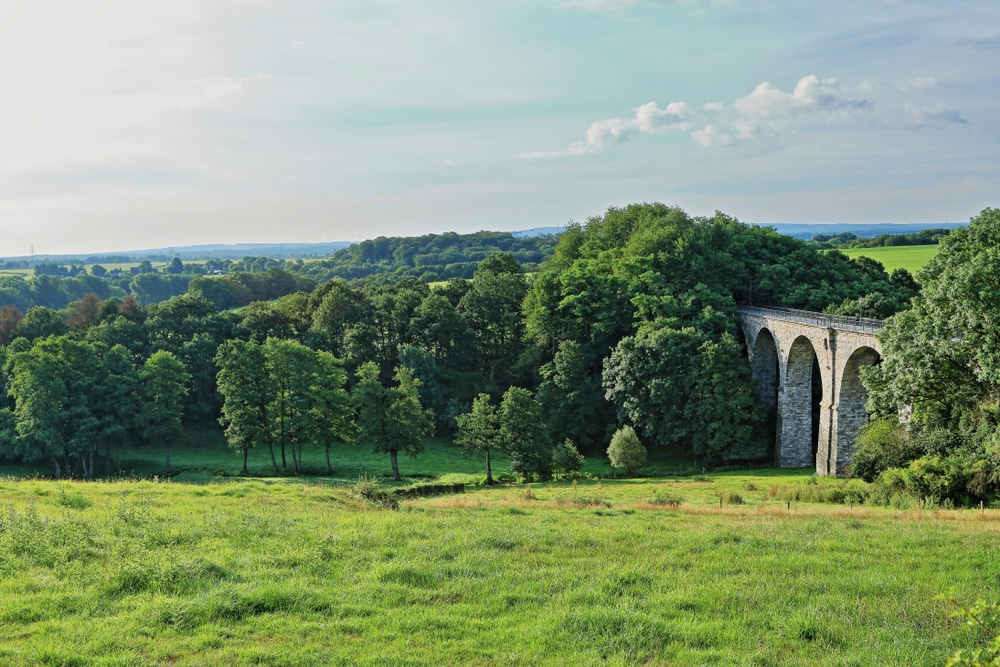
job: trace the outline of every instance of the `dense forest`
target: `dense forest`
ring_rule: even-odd
[[[113,469],[117,449],[125,443],[175,438],[182,425],[223,423],[233,448],[247,457],[266,449],[275,468],[297,470],[300,449],[357,441],[390,454],[396,472],[396,453],[418,454],[422,434],[458,430],[458,441],[473,449],[504,447],[522,477],[542,478],[578,467],[579,454],[601,454],[620,427],[632,427],[645,447],[672,449],[710,464],[771,458],[766,411],[758,404],[732,314],[736,303],[771,304],[817,310],[847,311],[864,297],[867,311],[883,318],[906,308],[919,288],[906,270],[887,275],[877,262],[817,251],[803,242],[723,215],[695,219],[680,209],[654,203],[615,208],[561,233],[550,257],[529,274],[514,252],[493,252],[480,260],[470,280],[455,278],[433,286],[411,278],[354,283],[333,279],[317,285],[272,266],[266,273],[225,276],[258,299],[236,311],[207,286],[223,284],[216,278],[192,278],[197,288],[148,306],[135,298],[87,293],[63,312],[35,305],[19,320],[9,307],[0,318],[0,455],[10,460],[49,463],[54,474],[93,475],[96,469]],[[389,247],[374,243],[346,254],[377,263]]]

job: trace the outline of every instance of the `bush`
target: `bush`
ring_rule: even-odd
[[[717,494],[722,502],[731,505],[740,505],[744,503],[742,496],[737,492],[729,490],[719,491]]]
[[[684,501],[683,497],[663,490],[657,490],[648,502],[653,505],[668,507],[674,509],[678,508]]]
[[[646,462],[647,453],[635,432],[631,426],[625,426],[617,430],[612,438],[607,454],[613,467],[625,470],[627,474],[631,475]]]
[[[577,473],[583,470],[584,463],[584,459],[570,439],[566,439],[562,444],[556,446],[553,450],[553,463],[552,461],[553,472],[559,475],[566,475],[572,473]]]
[[[374,478],[362,476],[352,485],[351,490],[359,497],[371,505],[385,509],[398,510],[399,506],[399,502],[395,494],[381,486],[378,481]]]
[[[465,485],[462,483],[428,483],[426,484],[418,484],[408,487],[392,489],[391,493],[397,498],[408,498],[423,497],[465,492]]]
[[[872,483],[885,471],[891,468],[901,468],[920,455],[920,452],[914,444],[909,433],[894,416],[871,422],[863,427],[857,438],[858,446],[853,458],[851,475]]]

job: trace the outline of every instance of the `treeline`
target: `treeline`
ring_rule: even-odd
[[[811,243],[821,250],[838,249],[867,248],[922,245],[936,245],[953,231],[945,228],[929,228],[912,233],[902,234],[883,234],[872,237],[860,237],[850,232],[845,232],[838,234],[817,234],[812,237]]]
[[[855,460],[855,474],[880,486],[886,494],[949,505],[996,501],[1000,495],[1000,210],[986,209],[966,227],[957,229],[941,241],[941,249],[919,273],[923,287],[910,309],[890,317],[879,337],[883,347],[883,362],[869,370],[863,378],[871,396],[869,407],[878,417],[862,434]]]
[[[501,252],[510,254],[529,272],[551,255],[556,242],[554,236],[543,236],[519,238],[509,233],[482,231],[470,234],[447,233],[426,235],[418,237],[383,237],[367,240],[338,251],[329,259],[310,262],[300,267],[299,272],[322,283],[332,279],[351,281],[374,279],[384,282],[412,279],[428,282],[444,281],[455,278],[471,279],[479,262],[491,255]]]
[[[736,303],[770,304],[819,310],[845,308],[864,298],[866,314],[885,317],[907,306],[918,286],[904,270],[888,275],[875,261],[852,261],[839,252],[821,253],[798,240],[718,214],[700,219],[660,203],[617,208],[565,230],[548,259],[529,274],[513,252],[498,252],[481,259],[470,280],[452,279],[436,286],[413,279],[352,284],[339,279],[228,312],[208,298],[219,277],[161,303],[145,306],[134,298],[89,299],[71,328],[59,312],[35,307],[6,336],[4,383],[6,429],[0,437],[0,452],[9,459],[28,460],[34,421],[20,421],[21,398],[9,389],[18,382],[18,357],[56,339],[94,347],[95,360],[117,348],[137,370],[160,351],[171,354],[190,375],[180,400],[185,424],[209,424],[223,418],[232,446],[248,457],[258,448],[323,446],[353,438],[380,451],[414,453],[430,427],[449,433],[464,423],[487,423],[523,477],[542,478],[578,467],[578,453],[603,455],[614,432],[631,425],[645,447],[672,449],[710,464],[770,458],[769,415],[757,400],[745,354],[732,314]],[[352,402],[355,435],[329,427],[304,426],[293,435],[288,427],[321,412],[318,395],[286,399],[302,420],[274,407],[277,385],[307,389],[319,382],[315,364],[325,364],[325,375],[344,375],[342,387],[322,390],[328,395],[369,396]],[[257,425],[233,427],[233,387],[271,388],[242,403],[257,410]],[[241,360],[269,377],[244,375],[234,383],[225,378],[231,363]],[[279,381],[274,375],[294,365],[304,374]],[[279,363],[267,355],[280,347],[288,353]],[[483,440],[460,432],[459,441],[479,444]],[[362,407],[384,406],[365,417]],[[484,455],[489,446],[467,444]],[[468,420],[478,409],[484,418]]]
[[[143,306],[153,305],[184,294],[204,297],[220,310],[244,306],[256,301],[270,300],[300,291],[311,291],[316,285],[312,279],[288,273],[276,268],[270,268],[264,273],[249,273],[237,272],[222,276],[198,276],[187,274],[140,273],[125,280],[127,290],[112,282],[90,275],[81,275],[71,279],[62,279],[46,275],[24,278],[17,276],[0,276],[0,303],[4,304],[0,310],[0,345],[21,334],[15,328],[28,316],[28,327],[32,319],[31,311],[38,308],[57,312],[65,324],[72,328],[92,324],[94,319],[86,320],[94,300],[109,302],[108,308],[128,300]]]

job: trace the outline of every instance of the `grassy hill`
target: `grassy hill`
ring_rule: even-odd
[[[886,271],[890,273],[897,268],[905,268],[913,275],[936,254],[938,249],[938,245],[922,245],[918,246],[898,246],[886,247],[846,249],[841,252],[852,258],[863,256],[874,259],[882,263]]]
[[[345,483],[298,479],[226,480],[200,484],[147,480],[87,483],[0,478],[0,665],[816,665],[942,665],[949,654],[985,638],[966,629],[935,596],[953,589],[959,601],[998,597],[996,533],[1000,512],[900,510],[805,502],[847,488],[842,480],[815,480],[803,471],[764,471],[677,479],[588,481],[472,489],[468,493],[404,501],[400,512],[370,506]]]

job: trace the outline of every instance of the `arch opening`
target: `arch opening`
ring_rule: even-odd
[[[820,431],[820,418],[823,388],[822,372],[815,349],[808,338],[800,335],[792,344],[789,350],[787,366],[783,389],[781,416],[781,442],[779,462],[782,467],[815,467]]]
[[[837,416],[837,449],[835,459],[835,473],[841,475],[846,473],[854,454],[857,435],[861,429],[869,420],[866,404],[868,400],[868,393],[861,380],[861,370],[865,367],[874,365],[880,362],[881,358],[877,351],[869,347],[860,347],[851,354],[844,367],[843,375],[839,384],[839,390]]]
[[[772,445],[776,444],[779,431],[778,395],[780,367],[777,346],[773,334],[765,328],[758,333],[752,357],[752,376],[756,384],[760,399],[766,410],[764,426],[766,430],[764,435]]]

